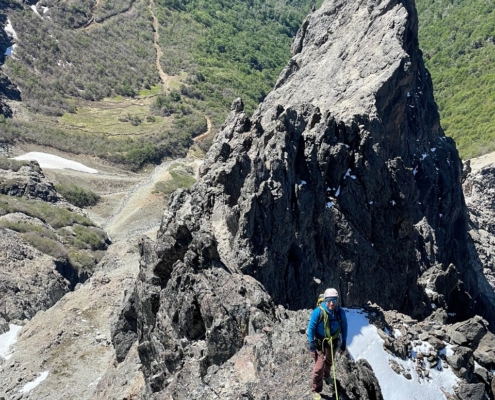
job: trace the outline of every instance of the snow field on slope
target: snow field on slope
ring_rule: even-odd
[[[32,152],[13,158],[19,160],[33,160],[37,161],[42,169],[69,169],[93,174],[97,174],[98,170],[88,167],[81,163],[70,160],[57,156],[45,153],[39,152]]]
[[[7,360],[12,356],[11,350],[11,346],[17,342],[17,335],[22,327],[17,325],[9,324],[9,331],[3,334],[0,334],[0,356]]]

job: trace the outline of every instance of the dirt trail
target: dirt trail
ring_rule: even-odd
[[[153,20],[153,28],[154,32],[153,45],[156,51],[156,67],[163,85],[163,89],[165,92],[168,88],[171,77],[164,72],[162,68],[160,63],[160,59],[163,53],[159,45],[159,24],[158,19],[154,13],[153,9],[155,5],[154,0],[150,0],[148,7],[152,16]]]
[[[209,117],[205,115],[205,118],[207,122],[207,131],[204,133],[198,136],[193,138],[193,141],[199,141],[203,140],[208,137],[212,134],[213,125],[210,118]]]

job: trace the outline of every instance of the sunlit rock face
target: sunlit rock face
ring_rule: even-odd
[[[180,392],[177,376],[189,377],[185,392],[208,390],[203,378],[211,375],[212,369],[221,368],[257,335],[282,328],[281,306],[293,310],[313,307],[317,295],[326,287],[338,288],[344,306],[361,306],[369,302],[422,319],[432,313],[432,301],[445,311],[434,316],[441,324],[474,316],[474,303],[484,304],[484,318],[495,322],[489,303],[479,285],[480,276],[471,266],[467,248],[467,214],[461,187],[462,166],[454,142],[443,134],[433,96],[431,79],[424,66],[417,39],[417,15],[413,1],[375,1],[341,0],[326,2],[307,18],[293,42],[291,60],[282,72],[275,87],[251,117],[244,113],[241,99],[233,102],[231,113],[217,135],[203,165],[198,183],[189,191],[178,191],[172,196],[155,243],[144,239],[140,246],[142,255],[140,276],[113,337],[121,361],[135,339],[139,339],[139,353],[150,388],[160,399]],[[359,395],[363,398],[381,398],[373,377],[362,364],[355,374],[358,382],[367,381]],[[271,373],[271,368],[259,368],[239,386],[245,390]],[[288,373],[298,374],[302,363],[287,363]],[[262,353],[277,354],[278,345],[269,343]],[[280,397],[269,398],[291,398],[281,384]],[[251,391],[247,398],[264,398]]]

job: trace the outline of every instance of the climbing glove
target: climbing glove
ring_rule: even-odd
[[[345,352],[346,348],[346,341],[342,341],[340,348],[341,353],[342,352]]]

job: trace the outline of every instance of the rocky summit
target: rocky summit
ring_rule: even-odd
[[[475,325],[475,333],[457,340],[469,349],[450,362],[465,382],[457,398],[468,398],[484,389],[491,393],[491,376],[487,371],[484,380],[474,374],[473,351],[481,345],[485,355],[495,321],[492,296],[475,251],[469,251],[469,218],[461,187],[462,165],[453,141],[442,133],[431,81],[418,47],[416,10],[413,0],[329,0],[307,17],[292,44],[292,56],[275,87],[251,117],[244,112],[241,98],[233,102],[230,115],[216,136],[203,164],[200,178],[190,191],[180,190],[172,195],[155,242],[143,237],[139,245],[141,256],[139,278],[111,334],[119,363],[135,359],[132,345],[136,342],[146,381],[147,398],[299,399],[309,395],[310,358],[307,354],[305,332],[310,309],[325,287],[337,287],[344,307],[374,306],[384,318],[391,309],[410,319],[417,328],[403,336],[403,345],[389,345],[391,353],[407,356],[411,341],[419,339],[421,330],[435,332],[430,341],[458,337],[459,324]],[[342,357],[338,359],[339,399],[381,399],[382,395],[375,375],[367,363]],[[494,357],[492,353],[482,363],[488,372]]]

